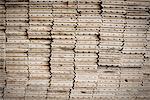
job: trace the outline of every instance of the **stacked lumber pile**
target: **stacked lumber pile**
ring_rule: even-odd
[[[84,2],[81,0],[79,0],[77,6],[77,14],[78,12],[77,21],[77,25],[75,35],[76,40],[75,49],[75,76],[74,89],[72,89],[71,94],[71,100],[75,100],[79,99],[84,100],[90,100],[92,99],[93,91],[96,87],[97,76],[98,58],[98,54],[99,36],[101,21],[101,17],[100,12],[101,14],[101,8],[99,0],[93,0],[95,1],[90,0],[86,2]]]
[[[52,39],[51,48],[51,56],[50,60],[51,68],[51,76],[52,74],[51,81],[51,85],[48,90],[48,98],[54,100],[59,100],[61,97],[61,100],[68,100],[69,98],[70,93],[73,86],[73,80],[75,76],[74,67],[75,67],[74,63],[74,59],[75,51],[74,53],[75,43],[75,35],[74,37],[75,32],[76,28],[75,30],[77,20],[76,19],[76,10],[77,6],[75,1],[73,0],[68,1],[64,0],[63,2],[59,1],[53,2],[52,5],[52,10],[53,22],[51,34]]]
[[[147,31],[149,27],[149,1],[147,0],[140,0],[135,2],[135,0],[130,0],[125,2],[126,7],[125,8],[126,13],[125,14],[125,20],[126,24],[124,34],[124,43],[122,53],[123,53],[121,71],[121,76],[120,89],[118,94],[116,95],[121,95],[125,97],[127,99],[131,99],[135,97],[136,95],[137,99],[143,99],[148,100],[149,98],[149,93],[146,91],[149,91],[149,87],[147,84],[147,75],[144,75],[145,71],[144,73],[145,68],[144,67],[144,63],[146,59],[146,55],[145,54],[147,51],[147,38],[146,40]],[[129,90],[128,94],[126,91],[128,91]],[[148,69],[146,68],[146,70],[150,70]],[[145,74],[149,74],[149,71],[148,73]],[[138,92],[133,92],[136,91]]]
[[[1,0],[0,3],[0,100],[149,100],[150,98],[150,0]]]
[[[27,31],[28,37],[28,38],[30,41],[29,47],[28,50],[29,68],[28,70],[29,72],[29,79],[26,94],[25,99],[30,100],[43,100],[46,98],[47,94],[47,90],[50,84],[50,80],[51,74],[49,71],[50,67],[49,59],[51,54],[51,45],[50,47],[51,42],[51,38],[50,34],[52,22],[52,8],[51,4],[42,2],[37,2],[37,0],[30,0],[29,3],[29,13],[28,11],[29,17],[29,30]]]
[[[5,55],[6,55],[5,50],[5,40],[6,42],[5,37],[5,23],[6,25],[5,18],[5,4],[4,0],[1,0],[0,3],[0,98],[1,100],[4,96],[4,89],[6,86],[6,71],[5,67],[6,69],[5,64],[5,58],[6,60]]]
[[[4,92],[4,96],[3,98],[7,100],[20,100],[24,99],[25,94],[26,90],[26,83],[28,80],[28,53],[27,55],[29,42],[27,35],[28,25],[28,2],[24,0],[23,2],[15,0],[11,1],[12,0],[6,0],[5,3],[5,9],[6,13],[5,14],[6,28],[5,35],[6,39],[5,48],[6,52],[5,50],[6,57],[5,55],[6,61],[5,59],[6,65],[5,63],[6,70],[6,74],[7,74],[6,78],[7,78],[6,82],[6,86]]]

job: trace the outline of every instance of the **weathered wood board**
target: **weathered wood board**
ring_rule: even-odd
[[[150,0],[0,0],[0,100],[150,100]]]

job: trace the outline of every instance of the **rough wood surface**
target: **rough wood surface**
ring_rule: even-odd
[[[150,0],[0,0],[0,100],[150,100]]]

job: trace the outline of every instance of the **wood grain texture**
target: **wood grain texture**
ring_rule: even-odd
[[[150,24],[150,0],[0,0],[0,100],[150,100]]]

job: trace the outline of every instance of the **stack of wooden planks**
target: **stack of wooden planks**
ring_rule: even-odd
[[[24,99],[26,91],[26,89],[28,78],[28,53],[27,55],[29,42],[27,35],[27,31],[29,27],[28,22],[28,2],[24,0],[24,1],[10,0],[5,0],[5,9],[6,13],[5,14],[6,28],[5,35],[6,39],[5,48],[6,52],[5,50],[6,55],[5,58],[6,65],[5,63],[6,71],[6,75],[7,73],[6,80],[6,86],[4,90],[4,95],[3,99],[10,100],[20,100]]]
[[[0,100],[150,100],[150,0],[1,0],[0,3]]]
[[[4,0],[1,0],[0,3],[0,99],[4,97],[4,89],[6,86],[6,72],[5,67],[6,69],[5,64],[5,54],[6,56],[5,49],[5,42],[6,44],[5,40],[6,42],[5,38],[6,40],[5,35],[5,23],[6,25],[5,18],[5,4]]]

